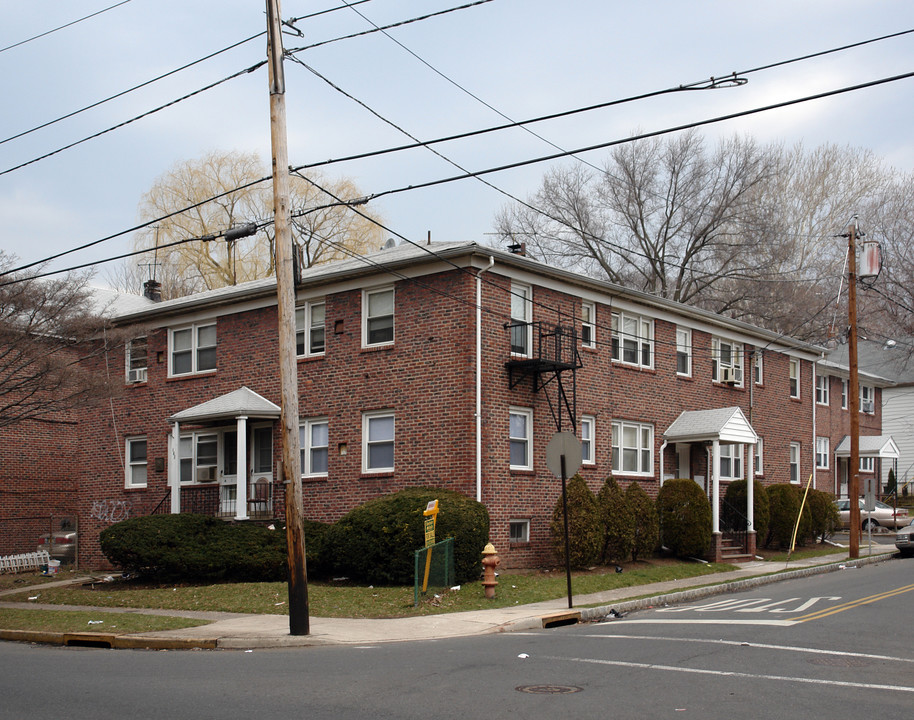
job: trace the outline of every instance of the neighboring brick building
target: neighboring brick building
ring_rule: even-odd
[[[745,475],[750,455],[745,446],[678,437],[666,443],[664,434],[683,412],[737,409],[743,430],[762,441],[753,455],[754,475],[765,483],[802,482],[814,474],[818,488],[835,491],[834,467],[815,469],[817,437],[826,437],[833,451],[848,431],[847,413],[839,408],[841,367],[815,368],[823,349],[736,321],[469,242],[394,247],[372,255],[304,270],[298,288],[298,363],[305,517],[331,522],[368,499],[412,485],[443,486],[482,500],[491,512],[491,540],[508,567],[549,563],[549,523],[561,486],[545,465],[545,446],[557,428],[560,389],[564,390],[586,453],[581,473],[595,492],[610,473],[624,486],[635,480],[655,496],[662,477],[690,476],[711,490],[712,445],[719,445],[721,495],[728,481]],[[78,490],[81,563],[101,564],[98,531],[120,517],[181,508],[241,519],[281,517],[283,497],[278,479],[280,381],[278,375],[275,281],[262,280],[159,303],[131,296],[129,310],[114,302],[109,310],[116,325],[131,330],[134,341],[92,361],[124,388],[104,408],[85,413],[62,433],[75,448],[75,460],[62,454],[60,471]],[[873,386],[875,413],[862,415],[861,434],[880,434],[879,386]],[[816,403],[816,372],[829,378],[829,404]],[[9,481],[10,444],[0,443],[0,483]],[[23,463],[16,471],[19,483],[37,482],[42,476]],[[23,436],[16,450],[23,458],[43,453]],[[575,331],[555,334],[556,324]]]

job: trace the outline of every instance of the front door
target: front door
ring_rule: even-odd
[[[251,513],[257,516],[272,516],[273,445],[273,429],[272,424],[254,425],[251,432],[250,460],[251,468],[248,496]]]

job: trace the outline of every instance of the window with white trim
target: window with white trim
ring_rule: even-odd
[[[217,341],[216,323],[201,325],[195,325],[169,331],[170,355],[170,362],[169,375],[175,376],[199,373],[215,370]]]
[[[653,425],[621,421],[613,421],[612,426],[612,469],[614,473],[628,475],[653,476]]]
[[[795,484],[800,484],[800,457],[801,445],[797,442],[791,442],[789,450],[789,473],[790,483]]]
[[[582,346],[588,348],[596,348],[596,308],[594,303],[586,302],[582,302],[582,319],[581,334]]]
[[[363,413],[363,471],[367,473],[378,472],[388,472],[394,470],[395,425],[395,416],[393,412],[387,411]]]
[[[815,460],[817,469],[823,469],[827,470],[829,467],[829,448],[830,442],[828,437],[822,437],[820,436],[816,438],[816,455]]]
[[[528,543],[530,538],[530,521],[526,519],[522,520],[509,520],[509,542],[514,543]]]
[[[584,464],[595,464],[594,444],[595,422],[595,417],[584,415],[581,419],[582,460]]]
[[[742,344],[719,338],[712,338],[712,380],[716,382],[731,383],[738,387],[743,387],[743,348]]]
[[[295,317],[296,321],[296,352],[298,356],[311,356],[323,354],[325,350],[325,301],[309,302],[296,309]]]
[[[755,447],[753,463],[754,461],[754,469],[755,475],[764,475],[763,454],[764,443],[763,438],[759,437]]]
[[[800,378],[801,374],[800,367],[800,359],[790,359],[789,370],[789,395],[791,398],[798,399],[800,398]]]
[[[860,472],[873,473],[875,465],[873,457],[860,457]]]
[[[206,432],[199,432],[180,436],[179,444],[180,481],[185,484],[201,482],[211,482],[218,479],[218,458],[219,438],[218,434]]]
[[[875,414],[875,388],[871,386],[861,385],[859,389],[860,401],[860,412],[868,414]]]
[[[677,327],[676,332],[676,371],[678,375],[685,376],[691,376],[692,372],[692,334],[690,329],[681,327]]]
[[[723,480],[735,480],[743,478],[743,446],[740,444],[719,444],[720,466],[720,478]]]
[[[148,467],[147,452],[147,440],[145,436],[126,438],[126,477],[125,486],[128,488],[138,488],[147,486]]]
[[[304,477],[326,476],[328,472],[329,447],[328,436],[328,418],[313,418],[306,420],[300,427],[300,440],[301,472]]]
[[[830,401],[829,392],[829,378],[830,377],[816,374],[816,404],[828,406]]]
[[[510,301],[511,305],[510,332],[511,354],[521,356],[529,356],[532,344],[532,287],[520,283],[512,282],[510,290],[511,294]]]
[[[533,415],[532,408],[510,408],[509,415],[509,468],[515,470],[532,470],[532,437]]]
[[[613,312],[611,318],[612,340],[612,359],[617,362],[647,368],[653,368],[654,323],[652,319],[642,316],[629,313]]]
[[[126,383],[140,383],[147,381],[148,354],[147,343],[147,338],[144,336],[129,340],[125,348],[126,372]]]
[[[848,399],[849,379],[841,379],[841,408],[847,411],[848,407]]]
[[[763,375],[763,353],[761,349],[756,349],[753,354],[753,361],[754,383],[757,385],[763,385],[764,378]]]
[[[395,296],[393,287],[382,288],[363,291],[362,303],[363,311],[362,343],[363,347],[389,345],[394,343],[394,318]]]

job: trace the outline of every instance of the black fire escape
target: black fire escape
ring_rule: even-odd
[[[524,323],[513,322],[505,325],[510,333],[510,358],[505,364],[509,374],[509,386],[511,390],[527,378],[531,378],[533,391],[537,393],[542,392],[548,403],[558,432],[564,429],[576,432],[576,370],[583,366],[578,345],[578,334],[574,326],[549,324],[540,322]],[[570,381],[562,376],[570,371]],[[567,418],[567,425],[562,421]]]

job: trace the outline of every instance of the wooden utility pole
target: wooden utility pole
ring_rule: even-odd
[[[289,195],[289,174],[284,87],[283,54],[279,0],[266,0],[268,27],[268,63],[269,71],[275,242],[275,263],[277,283],[279,355],[281,387],[282,476],[285,486],[285,511],[288,557],[288,586],[290,635],[309,635],[308,589],[304,546],[303,505],[299,449],[299,403],[295,341],[295,291],[293,266],[294,256],[291,232],[291,213]]]
[[[850,415],[850,455],[848,461],[848,490],[850,517],[849,557],[853,559],[859,558],[859,547],[861,528],[859,501],[860,494],[859,479],[859,391],[857,345],[856,283],[857,279],[856,260],[857,219],[855,215],[848,233],[848,309],[849,325],[848,346],[849,374],[848,407]]]

